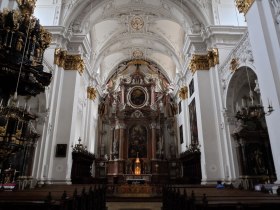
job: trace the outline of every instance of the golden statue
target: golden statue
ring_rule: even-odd
[[[16,51],[21,52],[23,47],[23,40],[21,36],[20,36],[17,41],[16,44]]]

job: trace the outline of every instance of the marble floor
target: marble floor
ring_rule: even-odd
[[[108,210],[161,210],[162,204],[161,202],[108,202],[106,203],[107,209]]]

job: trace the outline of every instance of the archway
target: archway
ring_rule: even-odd
[[[228,113],[231,113],[232,122],[234,122],[230,127],[230,131],[232,138],[236,146],[233,151],[236,156],[236,160],[242,187],[247,188],[253,188],[256,183],[260,183],[269,182],[275,179],[275,172],[270,145],[268,133],[265,118],[265,114],[260,97],[260,92],[258,84],[257,76],[251,68],[247,66],[242,66],[234,73],[230,81],[228,89],[227,100]]]

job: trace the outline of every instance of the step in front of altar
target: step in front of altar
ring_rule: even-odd
[[[124,184],[120,185],[117,185],[107,186],[108,192],[106,193],[113,196],[122,197],[156,197],[161,196],[162,190],[162,188],[158,186],[154,186],[146,184]]]

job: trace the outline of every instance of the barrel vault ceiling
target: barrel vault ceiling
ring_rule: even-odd
[[[117,68],[118,64],[124,61],[132,59],[147,59],[157,63],[170,81],[174,81],[177,73],[181,72],[184,65],[185,59],[183,51],[184,43],[187,35],[199,33],[203,26],[211,24],[212,20],[211,11],[211,1],[207,0],[101,0],[64,0],[64,4],[71,2],[71,7],[64,11],[60,24],[71,28],[74,33],[79,34],[87,34],[91,47],[90,60],[92,74],[99,77],[101,82],[105,82],[108,78]]]

